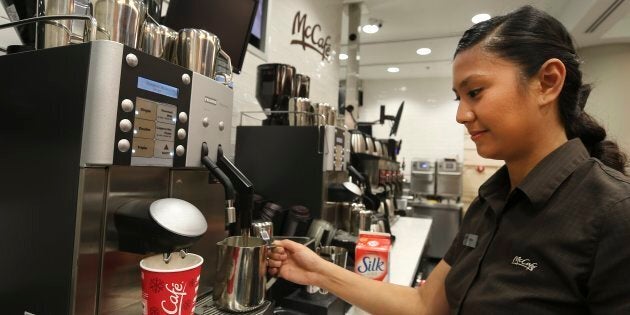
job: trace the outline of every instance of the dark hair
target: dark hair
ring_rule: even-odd
[[[455,55],[483,41],[483,49],[518,64],[525,78],[532,78],[544,63],[551,58],[556,58],[562,61],[566,69],[566,76],[563,88],[559,97],[559,110],[568,140],[579,137],[588,150],[591,156],[601,160],[604,164],[625,174],[626,157],[615,142],[606,139],[606,130],[583,110],[591,90],[591,85],[582,83],[582,73],[579,67],[581,62],[576,53],[570,34],[560,22],[546,13],[530,6],[524,6],[506,15],[494,17],[486,21],[478,23],[473,26],[464,33],[458,44]]]

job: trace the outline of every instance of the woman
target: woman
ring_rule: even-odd
[[[478,197],[470,206],[458,235],[442,261],[437,265],[424,285],[417,289],[372,281],[323,261],[303,246],[281,240],[269,259],[270,272],[297,283],[317,285],[373,314],[584,314],[630,314],[630,252],[627,245],[630,241],[630,180],[623,174],[626,161],[615,143],[605,140],[606,131],[583,111],[590,89],[589,85],[583,85],[577,56],[568,32],[556,19],[528,5],[505,16],[499,16],[475,25],[464,34],[455,53],[453,68],[453,89],[459,102],[456,120],[467,128],[481,157],[505,160],[505,165],[480,187]]]

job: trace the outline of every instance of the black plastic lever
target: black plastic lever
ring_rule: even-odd
[[[209,151],[208,147],[206,142],[203,142],[201,152],[201,162],[210,172],[224,187],[226,200],[235,200],[235,192],[234,187],[232,182],[226,174],[208,157]]]
[[[237,193],[236,200],[236,208],[237,230],[230,232],[240,236],[244,231],[246,232],[250,231],[252,220],[254,204],[253,200],[254,190],[252,182],[236,167],[236,165],[223,154],[222,146],[220,144],[217,150],[217,166],[224,172],[234,185],[234,187]]]
[[[355,179],[360,183],[366,183],[366,179],[365,178],[354,166],[350,165],[348,168],[348,170],[354,179]]]

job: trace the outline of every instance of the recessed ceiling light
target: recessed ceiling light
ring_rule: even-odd
[[[358,56],[357,54],[356,59],[356,60],[360,60],[361,59],[359,54]]]
[[[400,71],[401,70],[397,67],[391,67],[387,68],[387,71],[391,73],[396,73]]]
[[[485,21],[490,19],[492,17],[488,14],[484,13],[480,14],[478,14],[472,17],[471,21],[475,24]]]
[[[415,52],[419,55],[426,55],[430,54],[432,50],[429,48],[420,48]]]
[[[344,53],[340,53],[339,56],[339,60],[346,60],[348,59],[348,55]]]
[[[378,32],[379,28],[379,26],[374,24],[367,24],[369,25],[365,25],[362,27],[362,31],[368,34],[372,34]]]

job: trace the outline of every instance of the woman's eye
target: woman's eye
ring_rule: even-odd
[[[479,89],[475,89],[468,92],[468,96],[472,98],[474,98],[481,92],[482,88],[477,88]]]

